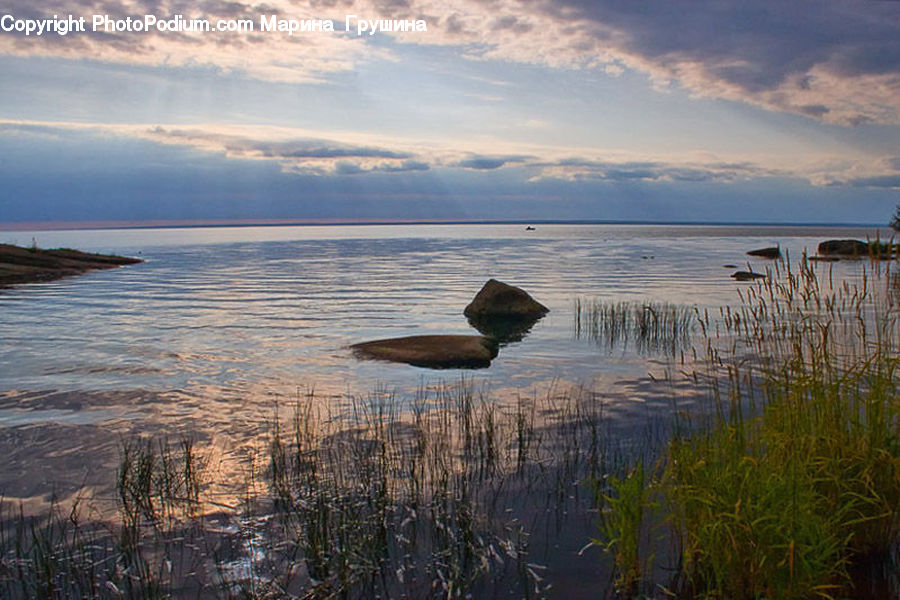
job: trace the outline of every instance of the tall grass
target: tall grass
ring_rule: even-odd
[[[69,507],[55,501],[46,515],[26,515],[23,507],[0,501],[0,596],[7,598],[165,598],[187,590],[195,592],[209,583],[199,567],[206,559],[206,544],[214,541],[194,530],[188,522],[196,520],[205,464],[188,438],[172,445],[165,438],[155,441],[137,438],[123,440],[117,478],[118,525],[96,514],[84,499],[76,499]]]
[[[898,395],[898,318],[889,288],[891,277],[863,270],[859,281],[832,285],[804,261],[793,271],[789,263],[781,263],[774,278],[747,291],[738,310],[725,310],[719,323],[703,322],[707,337],[707,371],[715,385],[708,417],[683,428],[673,440],[636,501],[645,509],[653,501],[665,507],[667,517],[663,527],[679,544],[678,576],[667,584],[672,592],[685,597],[762,598],[837,597],[852,588],[853,565],[888,559],[900,533],[900,399]],[[614,514],[605,521],[620,524],[606,535],[611,539],[625,539],[638,525],[625,509],[623,499],[639,493],[626,487],[618,490],[606,509]],[[622,585],[642,577],[645,586],[652,586],[648,569],[635,576],[633,558],[618,559]]]
[[[596,476],[603,460],[600,436],[601,414],[592,403],[570,396],[521,399],[509,406],[475,392],[465,379],[458,385],[422,391],[405,411],[401,402],[391,394],[376,394],[364,399],[356,398],[339,414],[313,397],[297,402],[289,428],[276,421],[271,442],[269,480],[280,531],[272,537],[286,541],[308,579],[298,583],[298,589],[311,588],[321,595],[443,597],[456,597],[509,585],[527,596],[542,594],[546,582],[528,550],[529,531],[515,518],[511,505],[522,501],[521,491],[531,488],[530,500],[560,509],[569,505],[573,487]]]
[[[576,298],[574,302],[574,321],[575,338],[591,340],[609,351],[618,348],[627,349],[631,344],[640,355],[662,354],[672,357],[689,347],[696,324],[695,310],[690,307],[660,302],[626,302]]]
[[[232,512],[207,501],[210,451],[195,441],[133,438],[122,441],[117,475],[116,514],[83,516],[83,504],[70,511],[57,507],[50,516],[32,517],[7,502],[0,523],[0,596],[12,598],[52,597],[167,598],[358,598],[381,597],[450,598],[505,595],[534,598],[547,596],[554,576],[543,560],[563,548],[573,556],[582,545],[597,504],[589,482],[601,478],[611,454],[606,444],[602,407],[589,392],[557,392],[503,400],[475,389],[469,379],[456,383],[429,387],[408,399],[378,389],[370,395],[332,399],[309,394],[276,415],[261,458],[266,464],[249,463],[245,501]]]

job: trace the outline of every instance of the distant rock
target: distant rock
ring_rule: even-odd
[[[780,247],[776,246],[777,247],[770,247],[752,250],[747,252],[746,254],[752,256],[771,259],[777,259],[781,257]]]
[[[15,284],[49,281],[98,269],[106,269],[143,262],[139,259],[110,255],[88,253],[70,249],[59,249],[49,250],[37,248],[27,248],[6,244],[0,244],[0,287]]]
[[[765,274],[751,272],[749,271],[737,271],[730,276],[738,281],[749,281],[766,278]]]
[[[841,240],[829,240],[821,242],[818,246],[817,250],[819,255],[835,255],[843,257],[855,257],[868,256],[869,252],[869,246],[866,242],[850,239],[845,239]]]
[[[493,279],[489,279],[463,312],[468,317],[485,317],[489,316],[506,317],[540,317],[549,312],[548,308],[535,300],[526,292],[520,288]]]
[[[840,258],[833,256],[812,256],[808,257],[808,261],[821,262],[839,262]]]
[[[414,336],[379,340],[351,345],[354,354],[359,358],[381,360],[409,364],[414,366],[439,369],[458,368],[487,368],[498,353],[498,341],[488,337],[475,335],[418,335]]]

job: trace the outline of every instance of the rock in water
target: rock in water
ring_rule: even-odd
[[[738,281],[750,281],[758,279],[762,279],[766,278],[766,274],[757,273],[746,271],[737,271],[730,276]]]
[[[817,250],[820,255],[857,256],[867,256],[869,253],[869,247],[867,243],[858,240],[848,239],[842,240],[829,240],[821,242],[818,246]]]
[[[763,257],[761,258],[777,259],[781,257],[780,247],[776,246],[777,247],[762,248],[749,251],[745,254],[752,256]]]
[[[357,357],[362,358],[404,363],[415,366],[440,369],[447,368],[487,368],[498,353],[498,344],[496,340],[487,337],[475,335],[419,335],[406,337],[387,339],[355,344],[351,346]]]
[[[550,310],[532,298],[528,293],[521,289],[496,280],[491,278],[482,288],[464,311],[467,317],[536,317],[544,316]]]
[[[468,323],[482,334],[496,340],[502,346],[521,341],[527,336],[534,325],[541,319],[543,315],[534,316],[514,317],[482,315],[467,316]]]

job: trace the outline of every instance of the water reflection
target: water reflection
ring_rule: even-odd
[[[536,323],[542,319],[544,315],[516,317],[483,315],[467,316],[468,323],[482,334],[496,340],[501,347],[521,341],[529,334]]]

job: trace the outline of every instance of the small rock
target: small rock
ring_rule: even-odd
[[[758,273],[747,271],[737,271],[730,276],[738,281],[750,281],[758,279],[762,279],[766,278],[766,275]]]
[[[777,247],[771,247],[752,250],[747,252],[747,255],[765,258],[773,259],[777,259],[781,257],[780,247],[776,246]]]

